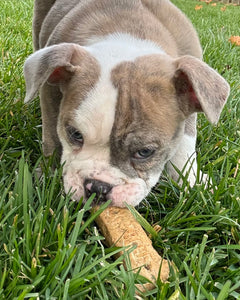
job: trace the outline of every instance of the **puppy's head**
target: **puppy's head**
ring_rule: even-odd
[[[220,113],[228,95],[229,89],[225,80],[206,64],[195,58],[189,56],[173,59],[162,53],[143,55],[121,61],[108,62],[100,59],[95,51],[75,44],[61,44],[48,47],[33,54],[25,63],[25,74],[27,89],[26,101],[32,99],[38,90],[46,81],[50,84],[58,85],[62,93],[62,98],[57,127],[58,136],[62,145],[62,163],[64,163],[64,185],[67,193],[71,188],[73,195],[73,199],[78,200],[82,197],[86,198],[92,193],[96,193],[100,200],[112,199],[112,205],[123,207],[125,202],[135,206],[147,195],[152,187],[156,184],[165,164],[175,153],[184,133],[185,120],[191,113],[203,111],[211,122],[217,122]]]

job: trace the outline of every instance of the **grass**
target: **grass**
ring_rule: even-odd
[[[0,80],[0,281],[0,299],[64,299],[135,299],[135,284],[145,280],[132,272],[127,256],[130,249],[126,250],[127,270],[123,268],[122,257],[114,261],[113,255],[121,249],[104,247],[103,239],[94,222],[96,215],[90,212],[92,198],[84,205],[71,202],[69,195],[64,195],[61,178],[61,166],[54,173],[50,167],[51,163],[44,160],[41,150],[41,123],[38,100],[28,106],[23,105],[25,87],[22,71],[23,62],[32,51],[31,34],[32,0],[1,0],[0,5],[0,43],[1,47]],[[197,146],[199,167],[212,178],[212,183],[207,188],[199,182],[193,188],[189,187],[186,180],[183,188],[166,176],[143,203],[137,208],[142,217],[138,217],[147,232],[151,233],[154,247],[173,264],[168,284],[157,281],[156,288],[143,296],[148,299],[199,299],[240,299],[240,127],[240,48],[231,44],[228,40],[231,35],[239,35],[240,21],[240,7],[230,6],[223,12],[220,8],[224,6],[218,3],[216,7],[192,0],[174,0],[175,4],[187,14],[196,27],[204,49],[204,60],[223,75],[231,85],[231,94],[217,127],[212,127],[202,114],[198,120],[199,133]],[[36,169],[41,164],[45,174],[40,180],[36,175]],[[162,229],[158,233],[153,229],[155,224],[160,225]],[[202,9],[195,11],[195,5],[203,5]]]

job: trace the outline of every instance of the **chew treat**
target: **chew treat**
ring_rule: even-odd
[[[141,226],[127,208],[108,207],[97,217],[96,222],[105,238],[107,246],[111,246],[113,245],[119,247],[136,245],[136,248],[129,255],[132,268],[134,272],[139,272],[140,274],[154,283],[160,270],[160,279],[163,281],[167,281],[169,274],[169,268],[168,261],[162,258],[152,246],[151,240],[150,240]],[[148,283],[143,286],[138,285],[138,289],[143,290],[149,290],[155,287],[154,284]],[[121,251],[118,255],[119,257],[122,253]]]

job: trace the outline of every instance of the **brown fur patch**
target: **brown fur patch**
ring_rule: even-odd
[[[144,119],[144,123],[149,122],[155,127],[159,128],[168,138],[173,136],[180,118],[181,113],[178,107],[178,103],[176,100],[175,89],[172,82],[172,78],[174,73],[174,68],[172,64],[168,62],[166,56],[158,55],[149,55],[151,56],[140,57],[134,62],[126,62],[119,64],[112,72],[112,80],[114,85],[118,90],[118,102],[116,110],[116,118],[115,127],[121,129],[118,133],[122,135],[122,131],[126,132],[126,127],[131,124],[135,123],[138,127],[140,122]],[[168,120],[172,120],[171,124]]]
[[[118,90],[118,99],[115,118],[110,142],[111,146],[113,164],[117,164],[124,161],[129,163],[130,156],[135,152],[145,147],[153,147],[157,149],[159,154],[156,157],[156,162],[154,159],[144,165],[134,166],[136,170],[142,171],[151,168],[159,159],[159,155],[166,155],[165,151],[173,139],[177,139],[180,132],[179,128],[184,120],[183,114],[178,106],[174,87],[171,79],[174,73],[173,63],[166,61],[166,57],[161,55],[151,55],[138,58],[133,62],[125,62],[118,65],[112,72],[112,81],[114,85]]]

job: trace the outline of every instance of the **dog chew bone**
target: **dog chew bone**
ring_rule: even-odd
[[[136,245],[136,247],[129,255],[131,266],[134,272],[139,272],[139,274],[150,280],[153,283],[147,283],[143,285],[136,285],[141,291],[153,289],[155,287],[154,282],[155,282],[160,270],[160,278],[163,282],[167,280],[169,275],[169,266],[168,261],[162,258],[152,246],[152,243],[141,226],[136,220],[130,211],[126,208],[108,207],[96,218],[96,222],[105,238],[107,246],[115,246],[119,247]],[[118,256],[123,255],[121,251],[116,255]]]

